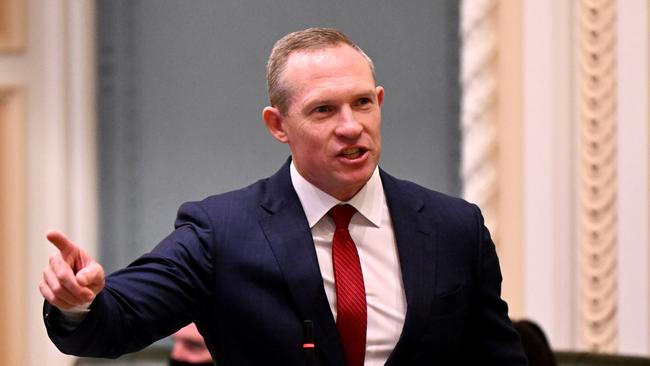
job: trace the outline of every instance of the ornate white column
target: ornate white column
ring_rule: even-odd
[[[524,315],[524,297],[523,190],[523,77],[522,2],[516,1],[464,0],[461,9],[461,29],[462,43],[461,64],[462,99],[461,126],[462,138],[461,171],[464,198],[480,206],[497,248],[503,276],[502,296],[509,303],[510,317],[519,318]]]
[[[617,177],[617,131],[616,26],[616,0],[582,0],[579,9],[579,76],[580,174],[579,188],[580,204],[579,219],[580,223],[581,309],[581,346],[593,351],[616,352],[618,343],[617,322]]]
[[[498,243],[499,232],[498,215],[498,135],[496,118],[497,96],[497,28],[496,24],[497,8],[497,0],[463,0],[461,7],[461,35],[462,39],[461,72],[462,94],[461,121],[462,142],[461,157],[461,177],[463,184],[463,197],[469,201],[478,204],[484,214],[487,226],[490,230],[494,240]]]

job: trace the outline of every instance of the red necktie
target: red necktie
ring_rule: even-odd
[[[335,221],[336,229],[333,237],[332,250],[334,272],[337,300],[337,316],[336,323],[342,345],[347,366],[363,366],[364,362],[366,345],[367,309],[364,282],[358,254],[356,246],[349,233],[348,228],[349,223],[356,210],[351,205],[339,205],[332,208],[328,214]]]

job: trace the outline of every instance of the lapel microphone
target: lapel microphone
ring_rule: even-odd
[[[306,360],[306,365],[311,366],[314,364],[315,354],[315,345],[313,335],[313,330],[314,326],[312,320],[304,320],[303,324],[303,328],[304,334],[302,347],[304,351]]]

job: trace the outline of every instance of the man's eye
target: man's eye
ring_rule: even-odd
[[[366,105],[371,103],[372,102],[370,98],[362,98],[358,100],[357,104],[363,106],[361,105]]]
[[[332,109],[331,107],[327,106],[320,106],[318,107],[317,107],[313,110],[317,113],[327,113],[331,111]]]

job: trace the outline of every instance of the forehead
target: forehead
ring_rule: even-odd
[[[370,90],[374,89],[374,77],[368,60],[359,52],[350,46],[344,44],[316,50],[302,51],[297,51],[289,55],[284,73],[283,81],[291,92],[291,104],[296,101],[326,94],[343,94],[347,92],[357,92],[361,89]]]
[[[321,75],[325,76],[341,74],[355,73],[361,76],[372,76],[372,71],[368,60],[358,51],[346,44],[339,45],[313,50],[301,50],[292,52],[287,59],[285,70],[285,79],[290,82],[302,79],[306,76],[317,76]],[[291,80],[295,77],[296,80]]]

